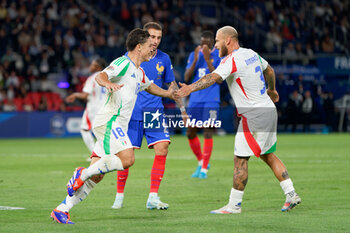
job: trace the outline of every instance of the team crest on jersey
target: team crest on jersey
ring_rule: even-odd
[[[158,76],[157,79],[160,79],[163,74],[164,70],[164,65],[163,67],[162,62],[158,62],[156,66]]]
[[[132,78],[136,78],[136,76],[134,72],[131,76]]]

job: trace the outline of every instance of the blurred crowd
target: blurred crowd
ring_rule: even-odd
[[[349,54],[350,26],[350,15],[348,14],[350,6],[350,2],[337,0],[295,1],[268,0],[264,1],[226,1],[230,4],[236,15],[240,15],[252,26],[256,26],[247,29],[244,33],[247,37],[248,47],[252,47],[259,51],[264,50],[267,52],[275,52],[283,54],[288,57],[294,59],[301,55],[312,57],[316,54],[343,53]],[[263,34],[266,34],[264,48],[261,48],[261,43],[257,43],[248,38],[253,38],[260,28]]]
[[[87,68],[90,61],[99,56],[109,61],[125,52],[124,46],[126,34],[135,27],[140,27],[150,21],[160,22],[164,29],[160,49],[170,54],[174,65],[179,68],[175,70],[176,79],[181,80],[188,55],[198,44],[202,30],[211,30],[215,32],[218,27],[228,24],[235,26],[239,30],[241,46],[252,48],[260,53],[281,54],[288,58],[312,57],[319,53],[349,53],[350,9],[349,1],[332,0],[328,1],[283,1],[279,0],[233,1],[206,1],[210,4],[209,11],[196,1],[187,2],[182,0],[133,0],[129,1],[121,0],[70,0],[66,1],[52,0],[0,0],[0,111],[64,111],[81,110],[84,106],[67,106],[61,98],[72,92],[81,90],[85,79],[89,75]],[[201,20],[203,15],[205,19],[215,16],[218,23],[214,24],[209,20]],[[224,95],[224,105],[229,102]],[[225,85],[221,90],[225,94]],[[58,86],[58,79],[63,81]]]

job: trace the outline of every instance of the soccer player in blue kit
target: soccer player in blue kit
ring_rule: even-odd
[[[162,103],[162,99],[163,98],[151,95],[145,92],[141,92],[138,96],[132,115],[131,119],[129,123],[128,134],[134,149],[140,149],[141,147],[143,136],[145,136],[148,144],[148,148],[154,149],[155,155],[154,161],[151,172],[151,180],[150,191],[146,206],[149,209],[168,209],[169,204],[161,202],[158,193],[159,187],[163,177],[165,169],[166,158],[168,153],[168,148],[170,141],[169,132],[161,125],[161,129],[154,129],[144,128],[144,111],[150,111],[156,113],[162,120],[163,111],[164,107]],[[144,25],[144,29],[148,31],[150,35],[152,46],[154,50],[151,59],[147,62],[142,63],[141,66],[148,78],[161,88],[164,83],[172,83],[176,84],[171,61],[167,54],[158,49],[162,36],[162,28],[158,23],[150,22]],[[126,169],[122,171],[118,171],[117,180],[117,192],[115,200],[112,208],[115,209],[123,208],[124,192],[125,185],[128,177],[129,170]],[[182,113],[185,113],[185,109],[181,100],[176,101],[180,108]]]
[[[185,74],[185,81],[186,83],[190,82],[193,76],[192,82],[195,82],[207,74],[212,72],[220,64],[220,60],[217,49],[213,48],[214,42],[214,34],[210,31],[204,31],[201,36],[201,41],[200,45],[196,47],[195,51],[190,54],[187,63]],[[220,83],[216,83],[208,88],[195,92],[190,95],[188,107],[188,114],[191,119],[205,121],[209,119],[216,120],[218,115],[220,100]],[[212,128],[203,128],[204,142],[203,150],[202,152],[200,140],[197,135],[197,128],[193,127],[188,127],[187,134],[190,146],[198,161],[198,165],[195,172],[194,172],[191,177],[203,179],[207,178],[208,166],[213,146],[213,139],[212,137],[214,129]]]

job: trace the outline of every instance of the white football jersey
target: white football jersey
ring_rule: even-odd
[[[89,94],[88,97],[85,111],[86,111],[91,121],[93,121],[93,120],[99,109],[103,104],[105,99],[106,91],[106,89],[98,84],[95,79],[96,75],[100,72],[95,72],[95,73],[90,76],[89,76],[84,85],[84,87],[82,91]]]
[[[145,90],[151,83],[140,66],[138,69],[131,60],[126,56],[122,56],[113,61],[109,66],[102,71],[108,75],[108,79],[112,82],[118,84],[125,84],[120,90],[112,92],[107,94],[105,103],[103,105],[100,109],[95,119],[93,126],[94,128],[106,124],[114,115],[117,116],[117,120],[125,132],[127,132],[128,126],[129,121],[136,101],[137,96],[139,92]]]
[[[221,76],[227,82],[230,93],[235,103],[238,113],[241,114],[251,112],[260,108],[275,108],[274,104],[266,92],[267,88],[265,82],[263,71],[268,67],[268,62],[262,58],[253,50],[244,48],[240,48],[223,58],[219,66],[212,72]]]

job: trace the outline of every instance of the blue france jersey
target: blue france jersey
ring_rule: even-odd
[[[170,83],[175,80],[173,69],[169,56],[165,53],[159,50],[158,49],[156,54],[150,61],[141,63],[141,66],[149,80],[154,81],[152,82],[162,88],[163,83]],[[131,119],[143,121],[143,108],[155,108],[160,109],[164,108],[162,101],[162,97],[155,96],[145,91],[141,91],[138,95]]]
[[[216,83],[211,86],[205,89],[191,93],[189,101],[190,105],[193,102],[220,102],[220,86]],[[209,73],[210,73],[202,52],[200,51],[198,55],[198,59],[195,67],[194,76],[192,83],[194,83],[205,75]],[[221,59],[219,56],[219,52],[218,50],[214,48],[211,53],[210,55],[212,64],[213,64],[214,68],[216,68],[220,63]],[[187,63],[186,69],[190,68],[191,65],[194,59],[194,52],[192,52],[189,56]]]

